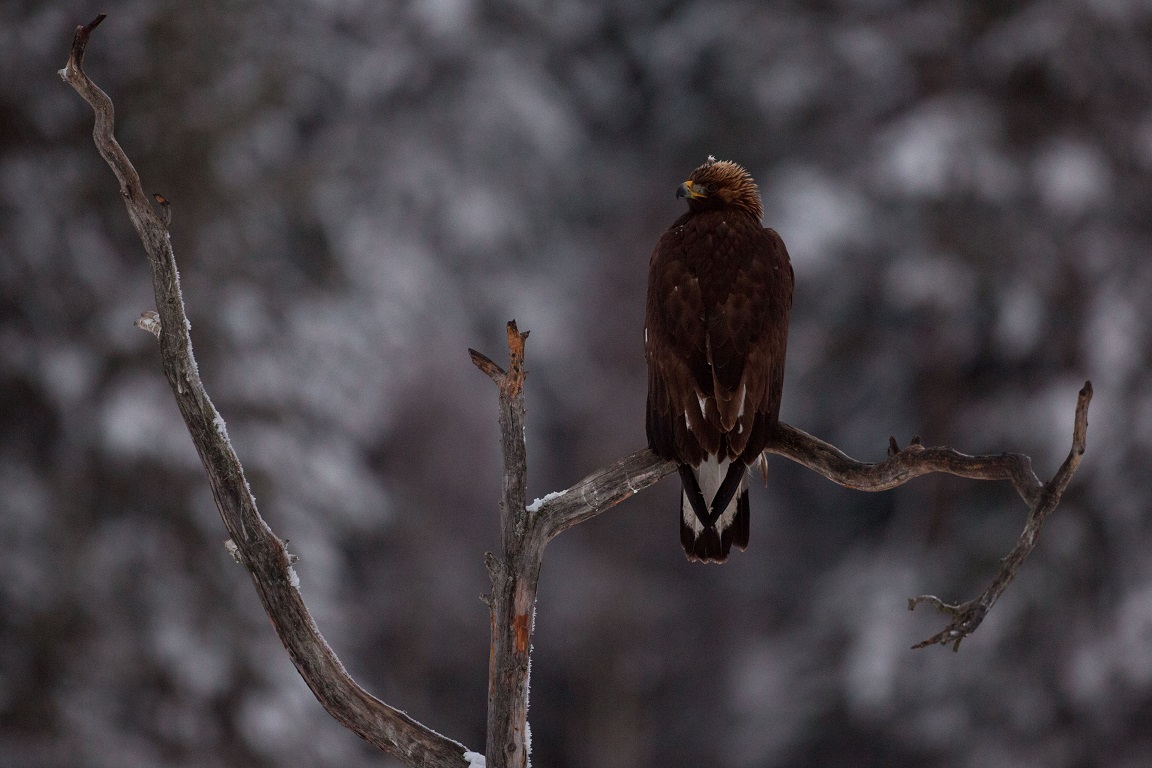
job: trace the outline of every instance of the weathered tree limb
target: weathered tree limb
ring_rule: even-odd
[[[1030,458],[1021,454],[967,455],[946,447],[924,447],[917,438],[902,451],[891,437],[887,460],[873,464],[853,460],[834,446],[785,423],[780,423],[765,450],[797,462],[844,487],[865,491],[887,491],[923,474],[944,473],[977,480],[1010,480],[1030,510],[1026,525],[1010,553],[1001,562],[1001,569],[991,583],[977,598],[954,606],[925,594],[909,600],[909,608],[927,602],[953,617],[944,630],[912,648],[952,644],[955,651],[962,639],[975,631],[992,605],[996,602],[1036,544],[1043,523],[1058,504],[1086,449],[1087,414],[1092,395],[1091,382],[1086,382],[1079,394],[1075,413],[1072,446],[1068,456],[1050,482],[1042,484],[1032,470]],[[542,501],[534,518],[545,539],[597,515],[676,470],[676,463],[664,460],[646,448],[594,473],[564,492],[549,495]]]
[[[963,638],[972,633],[1015,576],[1019,568],[1035,546],[1043,523],[1059,504],[1063,493],[1079,465],[1086,448],[1087,412],[1093,391],[1089,380],[1079,392],[1075,415],[1072,445],[1069,454],[1050,482],[1035,489],[1034,500],[1029,501],[1030,512],[1025,526],[1012,550],[1001,562],[1000,571],[986,589],[975,599],[956,605],[947,604],[932,595],[923,595],[909,599],[909,611],[924,602],[934,605],[941,611],[951,616],[950,622],[941,632],[913,646],[917,649],[936,644],[946,645],[951,644],[956,652]],[[1018,482],[1017,489],[1024,495]]]
[[[644,449],[594,474],[541,506],[541,501],[526,507],[527,460],[524,438],[524,346],[528,333],[520,333],[514,320],[507,325],[510,366],[506,372],[489,358],[474,350],[468,350],[475,365],[498,384],[502,454],[504,458],[503,492],[500,507],[503,551],[500,556],[489,554],[486,561],[493,584],[488,601],[491,613],[492,636],[487,741],[487,768],[528,768],[530,734],[527,719],[531,646],[538,581],[547,542],[567,528],[587,520],[653,483],[676,467]]]
[[[145,315],[139,324],[158,335],[164,371],[210,481],[215,500],[231,539],[233,555],[248,569],[268,616],[297,669],[322,705],[333,717],[361,737],[410,766],[457,768],[469,765],[463,746],[437,733],[370,695],[350,677],[318,630],[301,597],[291,565],[294,559],[259,514],[239,461],[227,437],[224,424],[203,387],[193,354],[173,250],[166,225],[168,206],[161,200],[163,216],[159,215],[145,196],[138,174],[113,136],[114,116],[112,100],[83,73],[83,56],[90,34],[105,17],[101,14],[90,24],[77,28],[68,62],[60,74],[93,108],[95,115],[94,141],[101,155],[116,174],[130,218],[146,250],[152,271],[158,318]]]
[[[496,382],[500,390],[500,421],[505,473],[501,513],[504,548],[503,557],[488,556],[493,583],[492,610],[493,640],[490,673],[488,762],[489,768],[526,767],[528,668],[537,584],[545,546],[559,532],[592,518],[678,469],[646,448],[595,472],[565,491],[548,495],[525,509],[526,460],[523,428],[524,338],[513,321],[508,324],[510,371],[506,372],[483,354],[469,349],[473,362]],[[910,599],[909,608],[926,601],[953,617],[946,628],[913,648],[949,643],[957,651],[961,640],[977,628],[1035,546],[1042,524],[1056,507],[1086,448],[1087,412],[1092,394],[1091,382],[1086,382],[1077,399],[1071,452],[1052,480],[1044,485],[1035,477],[1029,457],[1019,454],[970,456],[945,447],[925,448],[917,438],[902,451],[891,437],[887,460],[877,463],[857,462],[832,445],[781,422],[765,450],[800,463],[843,487],[866,491],[886,491],[927,473],[945,473],[978,480],[1010,480],[1030,509],[1026,526],[989,587],[977,598],[958,605],[949,605],[930,595]]]
[[[899,450],[894,438],[890,438],[889,458],[883,462],[870,465],[853,460],[831,445],[786,424],[781,424],[766,450],[793,460],[846,487],[866,491],[888,490],[923,474],[938,472],[979,480],[1010,480],[1030,510],[1026,524],[1011,552],[1002,560],[1000,570],[986,589],[976,598],[957,605],[948,604],[929,594],[909,599],[909,610],[922,603],[929,603],[951,616],[950,623],[940,632],[912,647],[916,649],[938,644],[951,645],[957,651],[961,641],[979,626],[987,612],[1014,578],[1020,566],[1035,546],[1043,523],[1059,503],[1086,450],[1087,414],[1093,392],[1090,380],[1079,392],[1074,419],[1072,444],[1069,454],[1050,482],[1042,485],[1032,470],[1030,457],[1020,454],[970,456],[945,447],[926,448],[916,439],[905,449]]]
[[[527,461],[524,434],[524,350],[528,332],[520,333],[514,320],[507,324],[509,367],[507,372],[479,352],[469,350],[473,362],[494,380],[499,389],[501,443],[505,469],[500,510],[502,552],[500,556],[489,554],[486,560],[493,588],[487,599],[491,613],[492,639],[491,643],[486,752],[487,768],[527,768],[530,745],[527,718],[531,643],[538,581],[546,539],[541,538],[526,506]]]

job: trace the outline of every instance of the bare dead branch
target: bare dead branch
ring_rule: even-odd
[[[978,480],[1010,480],[1026,503],[1032,505],[1043,487],[1032,471],[1030,458],[1019,453],[975,456],[963,454],[946,447],[925,447],[916,439],[907,448],[900,450],[894,438],[890,438],[888,458],[880,463],[864,463],[852,459],[835,447],[792,426],[781,423],[766,450],[800,463],[841,486],[862,491],[885,491],[896,487],[916,477],[931,473],[945,473]]]
[[[502,368],[489,358],[476,350],[470,349],[468,351],[473,362],[478,368],[496,382],[499,387],[506,372]]]
[[[474,364],[493,379],[499,388],[501,442],[504,466],[501,512],[502,556],[489,555],[486,559],[493,589],[487,601],[491,611],[492,642],[490,653],[490,679],[488,705],[486,759],[488,768],[528,768],[528,730],[527,719],[530,655],[538,580],[546,539],[536,536],[526,505],[527,460],[524,438],[524,350],[528,332],[520,333],[514,320],[506,324],[510,366],[506,372],[484,355],[470,349]]]
[[[164,370],[206,472],[219,510],[235,549],[234,554],[248,569],[266,611],[298,671],[326,710],[337,720],[369,742],[408,765],[460,768],[467,765],[464,748],[373,697],[350,677],[317,628],[297,589],[290,555],[259,514],[223,422],[202,385],[192,350],[175,260],[166,225],[171,214],[166,200],[159,200],[164,214],[158,215],[143,192],[139,176],[114,137],[114,114],[111,99],[83,73],[83,55],[91,33],[105,17],[100,15],[91,23],[77,29],[68,62],[60,74],[91,106],[95,114],[94,140],[100,153],[116,175],[131,220],[147,252],[152,271],[158,319],[145,314],[145,329],[158,334]]]
[[[654,484],[664,476],[677,470],[677,463],[661,459],[648,449],[642,449],[588,476],[566,491],[543,502],[539,514],[545,535],[550,539],[568,528],[588,520],[638,492]]]
[[[1074,421],[1073,443],[1068,457],[1048,484],[1042,484],[1032,470],[1030,458],[1021,454],[967,455],[946,447],[924,447],[917,436],[903,451],[891,437],[885,462],[867,463],[852,459],[836,447],[785,423],[780,423],[765,451],[793,460],[844,487],[864,491],[887,491],[927,473],[945,473],[976,480],[1010,480],[1029,509],[1026,526],[992,582],[977,598],[955,606],[927,594],[909,600],[910,609],[921,603],[930,603],[952,618],[943,631],[912,647],[916,649],[943,643],[957,649],[961,640],[973,632],[1013,578],[1036,544],[1043,523],[1057,506],[1086,449],[1087,413],[1092,394],[1091,382],[1086,382],[1079,394]],[[536,513],[542,534],[547,540],[571,526],[590,519],[676,470],[676,465],[644,449],[594,473],[566,491],[549,496]]]
[[[938,644],[951,646],[957,652],[962,639],[973,632],[1015,576],[1020,567],[1037,543],[1042,525],[1058,505],[1063,493],[1079,465],[1086,448],[1087,414],[1093,392],[1091,382],[1086,380],[1084,387],[1079,391],[1074,421],[1072,445],[1069,454],[1050,482],[1037,491],[1034,502],[1029,504],[1030,513],[1025,526],[1012,550],[1001,562],[1000,571],[986,589],[977,598],[958,605],[947,605],[934,596],[924,595],[909,600],[909,609],[913,610],[920,603],[927,602],[952,618],[946,628],[929,639],[912,646],[916,649]]]
[[[508,324],[509,373],[475,350],[469,350],[474,363],[495,381],[500,391],[500,421],[505,470],[501,514],[504,549],[502,558],[490,554],[487,560],[494,591],[487,601],[492,611],[492,652],[490,663],[488,766],[527,766],[524,736],[527,732],[528,673],[537,583],[545,547],[554,535],[596,516],[676,470],[676,464],[662,459],[645,448],[591,474],[571,488],[524,507],[527,468],[523,428],[524,338],[513,321]],[[926,448],[917,437],[902,451],[891,437],[886,461],[866,464],[852,459],[835,447],[787,424],[780,424],[766,450],[797,462],[845,487],[868,491],[889,490],[925,473],[942,472],[979,480],[1010,480],[1031,510],[1024,532],[990,586],[977,599],[955,607],[927,595],[912,599],[910,607],[927,601],[953,617],[944,631],[913,647],[950,643],[957,649],[961,640],[977,628],[990,608],[1012,579],[1036,542],[1041,524],[1056,506],[1084,451],[1091,384],[1086,382],[1077,405],[1072,452],[1051,483],[1043,486],[1033,473],[1029,457],[1018,454],[971,456],[944,447]]]

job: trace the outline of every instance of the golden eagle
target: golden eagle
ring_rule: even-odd
[[[749,510],[746,478],[748,466],[758,461],[778,420],[794,275],[784,243],[774,230],[761,226],[762,202],[753,177],[739,164],[710,157],[677,189],[677,198],[687,198],[688,210],[662,235],[651,258],[645,324],[645,352],[649,370],[646,427],[650,449],[663,458],[679,462],[682,482],[681,541],[689,560],[724,562],[733,544],[745,550],[749,539]]]

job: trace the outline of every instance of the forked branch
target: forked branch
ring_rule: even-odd
[[[910,609],[921,603],[930,603],[952,618],[942,631],[913,647],[917,649],[936,644],[951,645],[957,650],[962,639],[976,630],[986,614],[1007,587],[1037,543],[1041,527],[1059,503],[1086,450],[1087,414],[1092,395],[1092,383],[1087,381],[1079,392],[1074,418],[1072,446],[1066,459],[1048,484],[1039,481],[1032,469],[1030,457],[1020,454],[967,455],[946,447],[924,447],[917,438],[902,451],[890,437],[888,457],[883,462],[869,463],[854,460],[834,446],[785,423],[779,424],[765,451],[794,461],[845,487],[863,491],[886,491],[926,474],[943,473],[976,480],[1010,480],[1029,510],[1024,528],[990,585],[977,597],[961,604],[948,604],[932,596],[924,595],[909,599]],[[563,530],[598,515],[678,468],[645,448],[591,474],[570,489],[549,496],[540,505],[535,517],[542,536],[549,539]]]
[[[937,472],[978,480],[1010,480],[1030,511],[1025,526],[1009,554],[1001,560],[1000,570],[985,590],[976,598],[957,605],[948,604],[933,596],[923,595],[909,599],[909,610],[922,603],[932,604],[951,617],[947,626],[937,634],[913,646],[917,649],[937,644],[950,645],[957,651],[961,641],[978,627],[988,611],[1004,591],[1036,544],[1043,524],[1056,507],[1079,465],[1086,448],[1087,414],[1093,391],[1089,380],[1079,392],[1074,418],[1072,444],[1068,455],[1049,483],[1041,483],[1032,470],[1030,457],[1009,453],[979,456],[969,456],[945,447],[927,448],[915,440],[905,449],[899,450],[894,439],[890,439],[889,457],[883,462],[872,464],[856,462],[831,445],[786,424],[781,424],[767,450],[794,460],[843,486],[865,491],[888,490],[921,475]]]
[[[525,508],[521,501],[527,470],[523,446],[524,337],[512,321],[507,325],[512,376],[485,356],[471,349],[472,361],[500,387],[501,437],[505,460],[504,499],[501,506],[505,545],[503,558],[490,557],[489,566],[493,581],[492,612],[493,640],[490,674],[489,766],[526,767],[528,669],[536,586],[546,544],[563,530],[594,517],[678,469],[646,448],[593,473],[566,491],[551,494]],[[887,491],[921,475],[938,472],[979,480],[1010,480],[1030,510],[1024,530],[990,585],[976,599],[954,606],[928,595],[910,599],[909,608],[926,601],[952,617],[946,628],[913,648],[945,643],[957,650],[961,641],[977,628],[1035,546],[1041,526],[1058,504],[1086,449],[1087,411],[1092,395],[1091,383],[1087,381],[1079,394],[1074,420],[1072,449],[1051,482],[1042,485],[1031,469],[1031,459],[1021,454],[970,456],[945,447],[926,448],[916,439],[902,451],[891,437],[888,458],[880,463],[857,462],[832,445],[781,422],[765,450],[792,460],[845,487],[867,491]],[[502,701],[497,720],[501,737],[493,741],[494,701]],[[513,600],[518,600],[516,611],[508,611]]]
[[[486,751],[488,768],[528,768],[530,740],[527,721],[530,657],[538,579],[546,540],[539,537],[526,506],[527,463],[524,429],[525,408],[523,390],[526,373],[524,357],[527,332],[520,333],[514,320],[507,324],[509,363],[507,372],[480,352],[469,350],[473,363],[492,378],[499,388],[500,419],[504,473],[500,513],[502,551],[500,555],[489,555],[486,560],[493,588],[487,600],[491,613],[490,681],[489,688]]]

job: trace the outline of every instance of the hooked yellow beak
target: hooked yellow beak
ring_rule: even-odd
[[[682,183],[678,188],[676,194],[677,199],[686,198],[690,200],[703,198],[707,195],[695,188],[693,182],[689,180]]]

